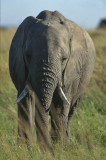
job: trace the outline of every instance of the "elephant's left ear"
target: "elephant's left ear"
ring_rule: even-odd
[[[68,90],[69,86],[71,85],[72,79],[73,79],[74,71],[73,71],[73,67],[74,67],[74,59],[73,59],[73,56],[71,55],[71,52],[69,56],[68,61],[67,61],[66,67],[65,67],[64,74],[63,74],[63,81],[65,88],[67,88]],[[71,42],[70,42],[71,43]],[[71,48],[70,49],[71,49]],[[70,50],[71,51],[71,50]]]
[[[66,89],[67,87],[67,89],[74,84],[76,85],[74,86],[78,85],[77,82],[79,82],[80,76],[79,72],[80,74],[81,64],[82,66],[81,62],[81,58],[80,53],[82,52],[82,48],[81,43],[78,42],[79,39],[75,36],[73,36],[70,41],[69,48],[70,46],[70,53],[69,58],[66,65],[64,72],[63,78],[63,82]]]

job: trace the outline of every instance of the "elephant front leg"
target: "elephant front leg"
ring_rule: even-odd
[[[54,143],[58,143],[57,142],[64,144],[62,143],[66,144],[67,142],[68,137],[67,136],[67,120],[69,111],[69,107],[63,107],[65,108],[58,107],[58,108],[54,106],[54,104],[52,103],[50,111],[51,119],[51,132],[50,130],[51,137]]]
[[[51,127],[50,134],[53,142],[56,143],[61,141],[63,136],[62,135],[62,122],[61,113],[61,109],[60,108],[56,109],[53,103],[52,103],[50,111],[51,121]]]
[[[28,141],[33,142],[33,132],[34,128],[35,112],[35,106],[34,102],[33,95],[30,95],[28,92],[28,94],[18,105],[18,131],[19,137],[18,139],[22,141],[26,142],[26,140],[30,140]]]
[[[70,141],[70,134],[71,136],[70,131],[71,122],[79,106],[81,102],[82,98],[83,95],[81,95],[75,102],[72,106],[71,104],[70,110],[68,116],[67,130],[67,134],[69,138],[69,143]]]
[[[43,151],[48,151],[52,153],[53,154],[54,154],[53,149],[51,142],[50,136],[49,133],[49,127],[48,129],[49,123],[49,115],[46,111],[45,109],[40,103],[37,97],[36,98],[35,113],[35,120],[36,130],[37,138],[37,142],[42,152]]]

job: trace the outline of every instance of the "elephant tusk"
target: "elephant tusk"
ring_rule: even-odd
[[[26,85],[24,89],[19,96],[15,102],[15,104],[18,103],[27,95],[28,91],[28,85]]]
[[[59,87],[58,92],[59,90],[59,94],[61,98],[66,104],[70,105],[70,104],[65,95],[61,87]]]

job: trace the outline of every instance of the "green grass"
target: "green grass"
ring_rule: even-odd
[[[13,103],[16,99],[16,90],[10,79],[8,68],[8,61],[9,49],[12,38],[16,30],[0,30],[0,45],[1,43],[0,50],[0,160],[41,160],[39,159],[48,160],[71,160],[69,159],[76,160],[105,160],[106,154],[106,128],[105,130],[106,124],[105,116],[106,114],[106,57],[106,30],[102,30],[94,30],[89,32],[95,44],[97,55],[95,67],[92,79],[87,89],[80,107],[73,120],[71,126],[71,144],[68,146],[62,146],[58,144],[55,147],[55,158],[51,157],[49,153],[41,153],[36,143],[28,149],[26,146],[17,145],[17,106]]]

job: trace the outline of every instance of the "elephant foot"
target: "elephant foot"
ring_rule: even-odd
[[[70,137],[67,131],[65,133],[61,132],[57,132],[53,130],[52,129],[50,133],[52,142],[54,144],[58,143],[64,145],[69,145],[70,143]]]
[[[50,154],[54,155],[54,151],[53,147],[51,143],[46,143],[42,141],[38,140],[37,139],[37,143],[40,149],[40,151],[46,153],[44,152],[48,153],[52,153]]]

